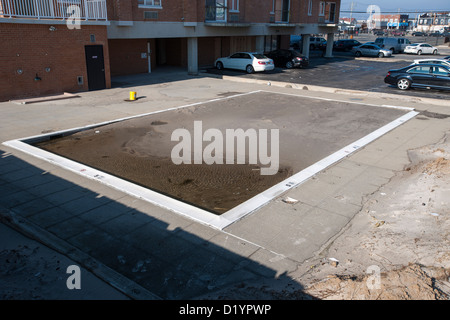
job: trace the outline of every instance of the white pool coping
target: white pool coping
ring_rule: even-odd
[[[146,188],[83,164],[35,147],[24,141],[41,140],[57,135],[67,135],[101,126],[131,119],[218,101],[256,93],[270,91],[259,90],[251,92],[229,96],[152,112],[70,129],[3,142],[5,145],[73,172],[106,185],[130,195],[139,198],[188,218],[217,229],[222,230],[228,226],[265,205],[275,198],[306,181],[321,171],[336,163],[414,117],[418,114],[414,109],[400,106],[365,104],[366,103],[307,96],[297,94],[275,93],[313,99],[363,105],[375,107],[401,109],[409,112],[339,150],[246,201],[221,215],[217,215],[202,209]]]

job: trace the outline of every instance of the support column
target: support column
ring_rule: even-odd
[[[256,49],[255,51],[259,53],[264,53],[264,36],[256,36]]]
[[[302,52],[303,55],[309,58],[310,50],[310,34],[302,34],[303,47]]]
[[[191,75],[197,75],[198,73],[198,38],[188,38],[187,41],[187,50],[188,74]]]
[[[333,51],[334,36],[334,32],[332,33],[328,33],[327,36],[327,42],[325,56],[327,58],[332,58],[333,56],[332,49]]]

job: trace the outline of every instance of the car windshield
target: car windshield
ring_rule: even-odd
[[[258,59],[268,59],[265,55],[261,54],[253,54],[254,57]]]

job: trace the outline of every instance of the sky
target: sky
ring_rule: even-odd
[[[450,0],[378,0],[341,0],[341,10],[340,17],[349,17],[351,12],[342,12],[345,11],[351,11],[351,5],[353,1],[353,12],[352,16],[355,18],[367,18],[369,14],[365,13],[369,5],[377,5],[380,9],[382,14],[385,12],[391,12],[396,13],[400,8],[400,12],[404,11],[421,13],[431,11],[450,11]],[[364,13],[357,13],[362,12]]]

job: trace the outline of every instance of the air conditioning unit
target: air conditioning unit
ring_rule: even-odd
[[[319,17],[318,19],[318,23],[324,23],[325,21],[324,17]]]
[[[275,23],[275,16],[274,15],[270,15],[269,22],[271,23]]]
[[[144,19],[158,19],[158,12],[154,11],[144,11]]]

